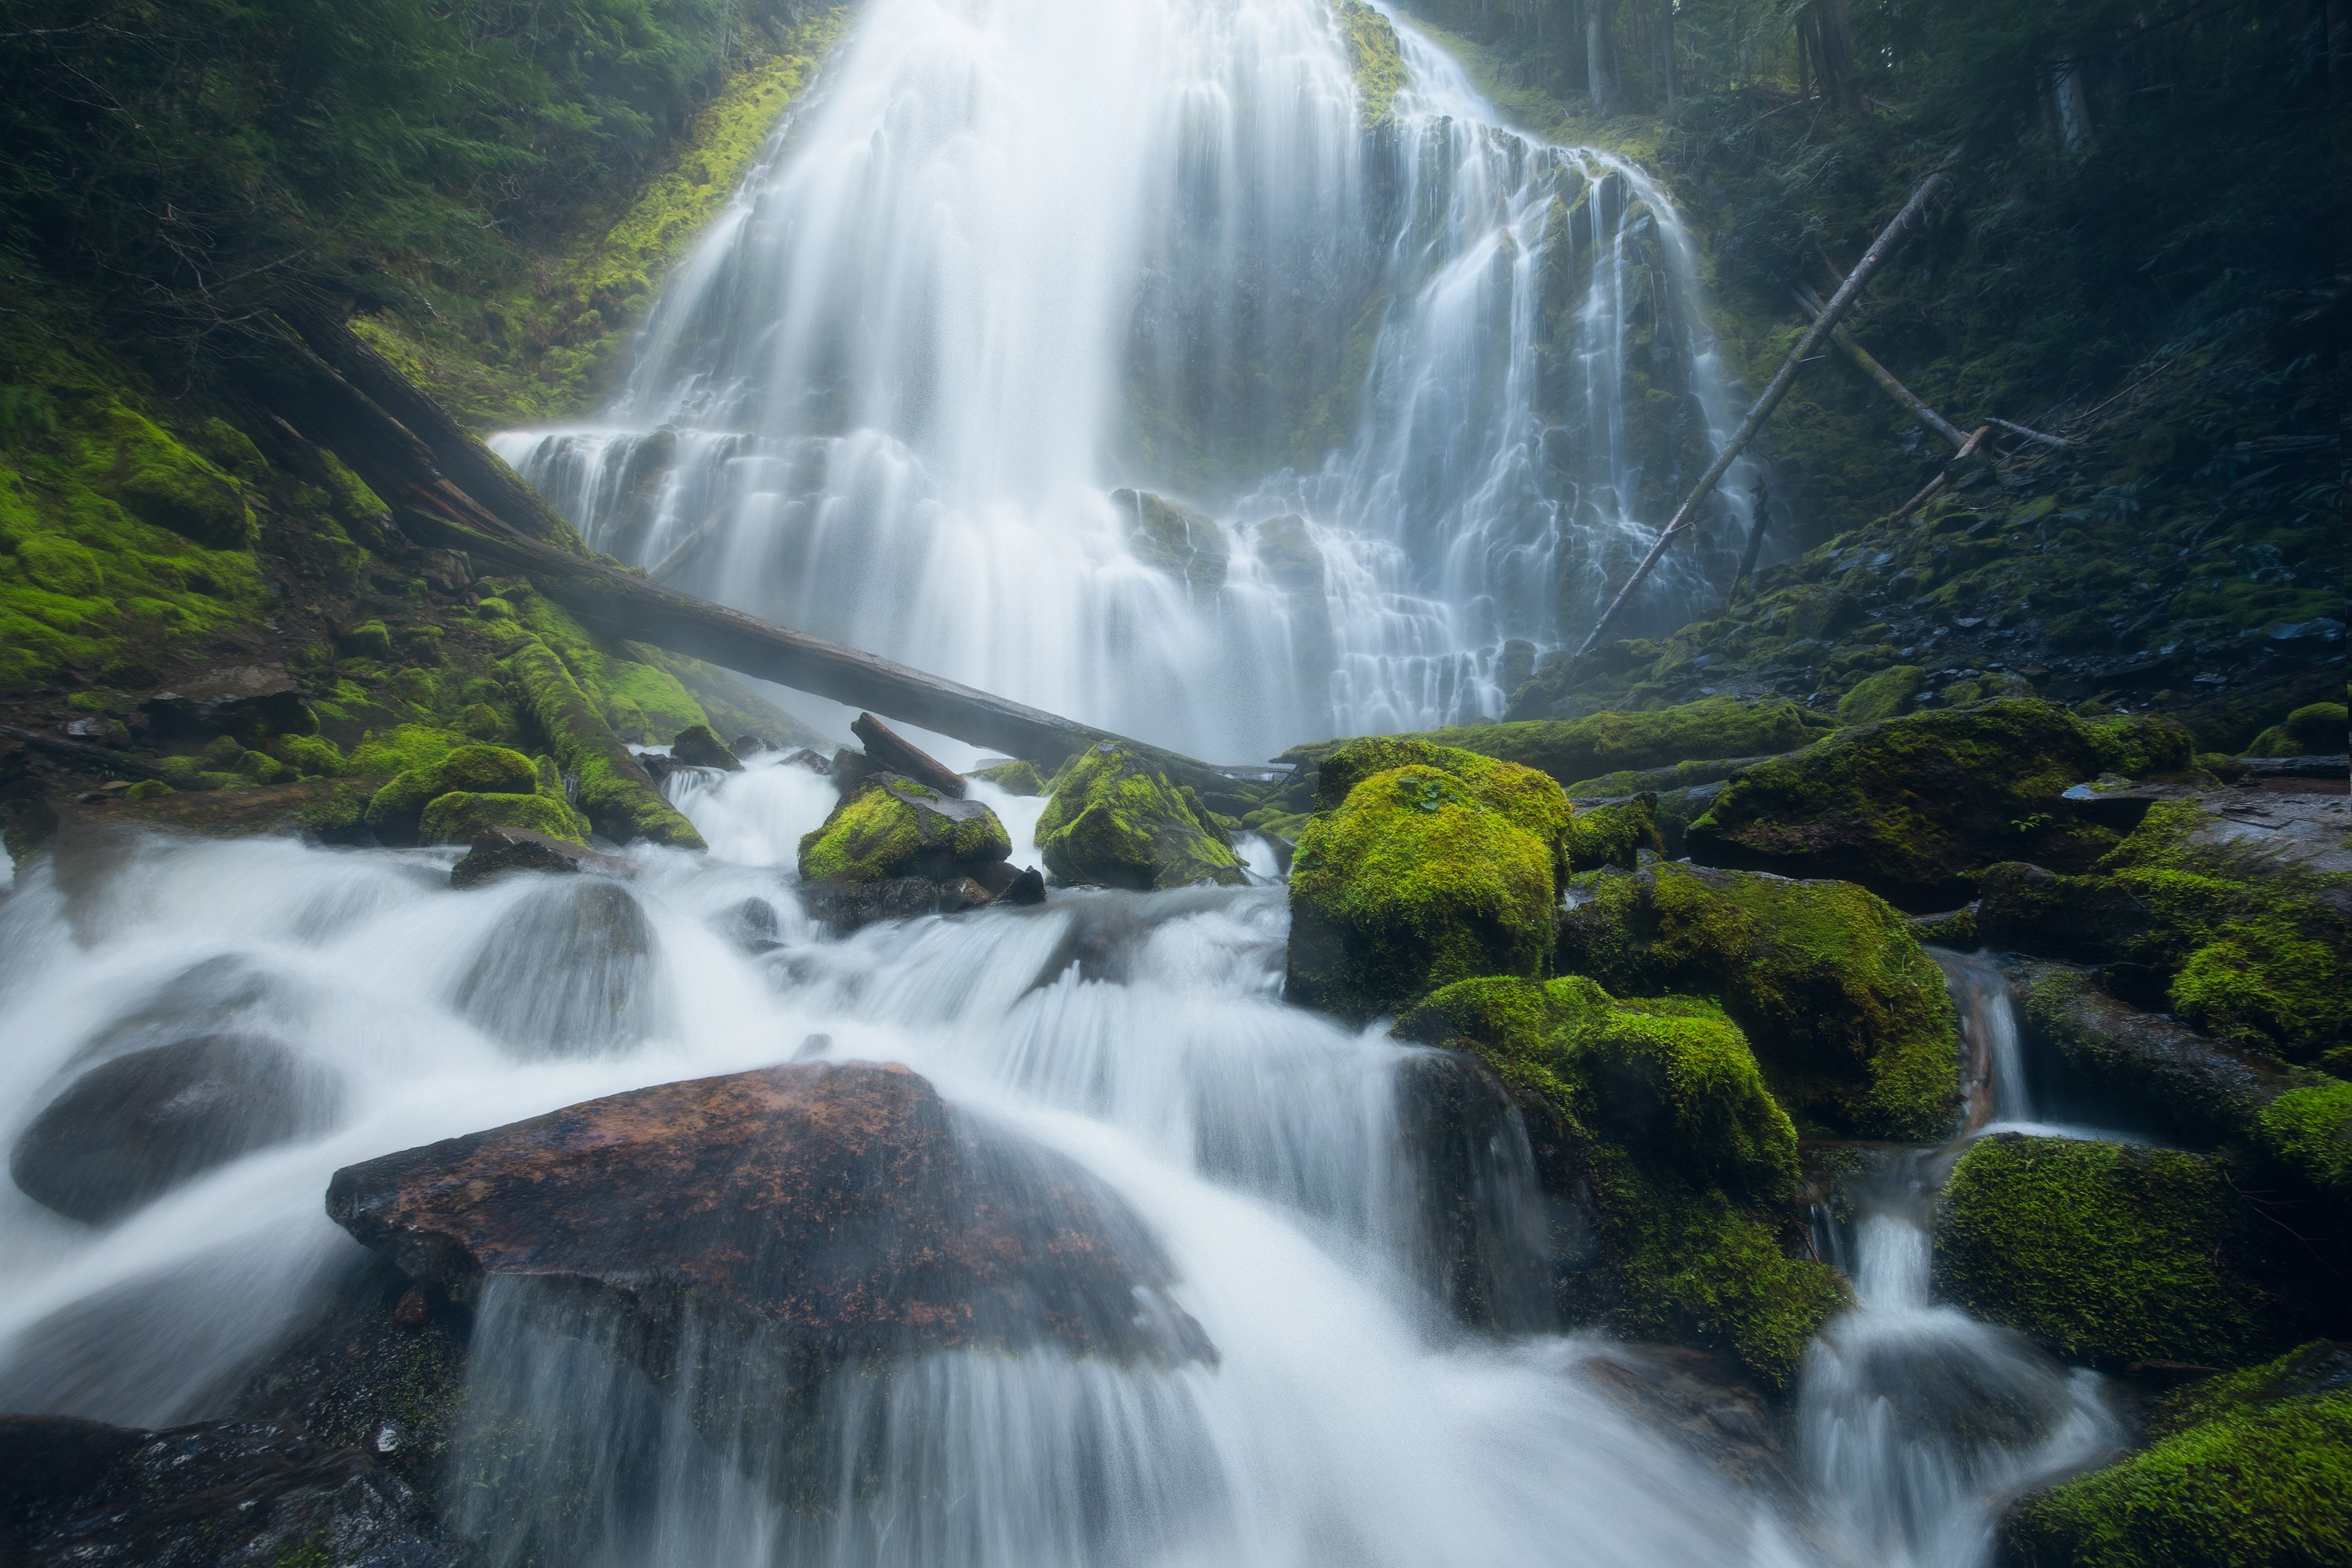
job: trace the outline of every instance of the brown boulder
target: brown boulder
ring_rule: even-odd
[[[586,1102],[521,1122],[380,1158],[336,1173],[326,1201],[330,1216],[410,1274],[462,1303],[477,1300],[490,1280],[520,1282],[617,1315],[628,1331],[616,1341],[656,1375],[675,1368],[679,1352],[788,1366],[793,1384],[844,1362],[970,1346],[1010,1349],[1053,1341],[1073,1351],[1178,1361],[1212,1354],[1196,1324],[1166,1296],[1171,1272],[1150,1238],[1116,1194],[1071,1162],[952,1112],[925,1079],[901,1067],[812,1062],[662,1085]]]

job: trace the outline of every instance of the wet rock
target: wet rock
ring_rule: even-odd
[[[484,833],[498,829],[529,832],[541,837],[584,846],[591,830],[586,820],[556,794],[477,793],[453,789],[434,798],[420,817],[415,837],[419,845],[472,844]]]
[[[1034,834],[1046,870],[1063,884],[1088,884],[1140,890],[1176,888],[1203,881],[1239,886],[1245,879],[1244,868],[1198,796],[1108,741],[1070,759],[1055,779],[1052,795]]]
[[[647,1088],[342,1169],[329,1185],[329,1215],[416,1279],[462,1303],[475,1300],[493,1280],[525,1286],[549,1301],[590,1302],[625,1326],[622,1352],[658,1378],[720,1344],[745,1365],[777,1369],[796,1384],[849,1361],[901,1358],[954,1347],[1058,1345],[1071,1352],[1181,1362],[1212,1354],[1195,1324],[1165,1294],[1171,1272],[1144,1229],[1113,1193],[1068,1161],[953,1112],[919,1075],[869,1063],[806,1063]]]
[[[1118,510],[1129,549],[1138,560],[1201,593],[1213,593],[1223,585],[1229,570],[1230,549],[1224,535],[1213,519],[1197,510],[1149,492],[1122,489],[1112,491],[1110,500]]]
[[[870,713],[861,712],[852,725],[852,731],[864,745],[868,755],[888,770],[912,779],[942,795],[960,799],[967,793],[964,777],[913,745]]]
[[[1550,1262],[1547,1204],[1537,1184],[1528,1136],[1509,1094],[1479,1062],[1456,1051],[1413,1052],[1399,1067],[1396,1100],[1404,1146],[1420,1186],[1421,1257],[1435,1294],[1459,1321],[1506,1333],[1540,1331],[1556,1326]]]
[[[976,769],[968,776],[989,783],[1014,796],[1034,797],[1048,794],[1049,782],[1034,764],[1024,760],[1008,760]]]
[[[2079,970],[2053,964],[2018,963],[2008,970],[2025,1040],[2057,1065],[2060,1099],[2084,1106],[2085,1118],[2110,1126],[2114,1118],[2163,1138],[2205,1148],[2253,1131],[2264,1109],[2293,1088],[2322,1081],[2259,1053],[2236,1049],[2202,1036],[2168,1016],[2139,1011],[2103,993]]]
[[[438,797],[453,792],[532,796],[540,786],[536,766],[530,758],[508,747],[483,744],[459,746],[436,761],[396,774],[378,789],[368,804],[365,820],[369,827],[386,844],[415,843],[425,808]]]
[[[614,876],[625,873],[628,863],[572,842],[523,827],[500,826],[485,829],[473,839],[469,852],[453,867],[450,875],[451,887],[462,889],[482,885],[508,875],[525,872],[572,874],[589,870]]]
[[[740,772],[742,764],[736,753],[728,747],[707,724],[689,725],[677,734],[672,743],[671,755],[678,762],[692,766],[714,768],[726,772]]]
[[[796,889],[805,912],[839,935],[881,921],[915,919],[940,911],[940,883],[929,877],[910,876],[869,882],[804,881]]]
[[[642,1038],[648,1030],[655,935],[642,910],[626,889],[602,877],[567,879],[530,892],[495,932],[457,988],[453,1003],[474,1025],[519,1053],[536,1056],[586,1057],[621,1048]]]
[[[1012,881],[997,896],[999,902],[1015,906],[1031,906],[1044,903],[1048,896],[1043,873],[1034,867],[1021,868]]]
[[[292,1426],[261,1422],[214,1422],[155,1432],[113,1427],[63,1415],[0,1415],[0,1537],[12,1562],[108,1568],[277,1568],[312,1562],[362,1568],[460,1568],[471,1555],[445,1531],[414,1491],[359,1450],[334,1447]]]
[[[1887,720],[1835,734],[1794,753],[1748,768],[1728,783],[1705,816],[1690,825],[1685,842],[1693,857],[1706,863],[1855,881],[1915,911],[1948,908],[1971,895],[1977,872],[1996,862],[2025,858],[2063,869],[2084,869],[2114,843],[2112,833],[2076,820],[2060,798],[2072,784],[2110,772],[2140,774],[2187,767],[2190,738],[2175,721],[2156,719],[2084,720],[2054,704],[2014,698]]]
[[[1268,580],[1286,593],[1303,595],[1319,594],[1325,582],[1326,563],[1303,516],[1286,514],[1260,522],[1251,533],[1252,549]],[[1532,645],[1528,645],[1527,674],[1532,674]],[[1516,685],[1505,676],[1502,687],[1507,693]]]
[[[775,907],[765,898],[744,899],[719,921],[719,930],[731,942],[745,952],[758,953],[772,951],[781,945],[779,939],[780,925]]]
[[[10,1173],[25,1194],[59,1214],[97,1225],[112,1221],[201,1173],[258,1149],[294,1141],[332,1126],[338,1110],[339,1086],[330,1074],[274,1040],[234,1034],[213,1034],[137,1050],[104,1062],[79,1076],[33,1120],[12,1150]]]
[[[1663,1431],[1686,1449],[1743,1488],[1793,1499],[1802,1494],[1799,1473],[1778,1410],[1757,1383],[1730,1358],[1684,1346],[1635,1343],[1604,1345],[1578,1365],[1585,1379],[1654,1430]]]
[[[221,731],[244,738],[283,733],[315,734],[318,721],[303,701],[301,689],[281,664],[252,664],[215,667],[158,690],[142,704],[159,738]]]
[[[885,772],[850,787],[822,826],[801,838],[798,858],[799,874],[807,881],[845,884],[875,883],[908,877],[951,879],[1003,858],[1012,850],[1010,837],[992,809],[983,803],[944,795],[919,782]]]

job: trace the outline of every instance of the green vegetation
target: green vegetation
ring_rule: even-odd
[[[2347,707],[2344,702],[2317,702],[2295,709],[2284,721],[2262,731],[2245,748],[2245,755],[2252,756],[2341,754],[2347,747]]]
[[[1334,9],[1351,54],[1361,122],[1369,131],[1391,122],[1394,98],[1409,82],[1396,34],[1385,17],[1360,0],[1339,0]]]
[[[2151,1427],[2152,1445],[2121,1462],[2026,1500],[2005,1523],[2006,1545],[2014,1560],[2033,1568],[2273,1568],[2352,1561],[2352,1368],[2343,1346],[2317,1341],[2259,1367],[2192,1385],[2165,1400]]]
[[[1292,920],[1286,993],[1295,1000],[1349,1017],[1369,1017],[1454,981],[1490,974],[1541,975],[1548,965],[1571,812],[1559,785],[1534,771],[1409,739],[1355,742],[1324,761],[1321,791],[1342,797],[1307,826],[1293,858],[1290,895]]]
[[[2257,1220],[2239,1196],[2225,1168],[2212,1157],[2153,1148],[2004,1133],[1980,1140],[1960,1159],[1938,1204],[1935,1273],[1941,1293],[1971,1311],[2024,1332],[2067,1359],[2116,1367],[2137,1361],[2231,1366],[2276,1348],[2286,1315],[2281,1302],[2257,1277]]]
[[[553,838],[585,845],[590,830],[588,821],[559,797],[541,794],[456,792],[437,795],[423,811],[417,836],[418,842],[428,845],[468,845],[483,831],[494,826],[527,829]]]
[[[1998,700],[1962,709],[1904,716],[1840,732],[1790,756],[1758,764],[1733,780],[1687,834],[1709,857],[1801,874],[1840,876],[1919,908],[1948,907],[1971,890],[1973,873],[1997,861],[2028,858],[2057,867],[2083,867],[2116,842],[2111,833],[2086,827],[2051,807],[2067,787],[2110,772],[2144,775],[2184,769],[2190,760],[2189,736],[2177,724],[2152,719],[2086,720],[2052,704],[2030,700]]]
[[[1926,671],[1916,665],[1896,665],[1864,678],[1853,685],[1839,700],[1835,710],[1840,721],[1849,724],[1863,724],[1895,717],[1904,712],[1926,682]]]
[[[1796,1136],[1737,1026],[1709,1002],[1680,997],[1622,1002],[1584,976],[1542,982],[1507,978],[1475,979],[1444,986],[1399,1019],[1400,1036],[1468,1052],[1490,1067],[1536,1122],[1557,1129],[1565,1168],[1542,1173],[1556,1192],[1587,1184],[1600,1222],[1607,1281],[1585,1305],[1623,1332],[1696,1343],[1732,1354],[1769,1384],[1785,1383],[1815,1330],[1847,1300],[1841,1279],[1824,1265],[1790,1256],[1785,1214],[1797,1190]]]
[[[797,862],[803,879],[842,883],[872,883],[911,875],[944,876],[957,868],[1003,860],[1013,850],[1009,836],[993,811],[979,802],[950,800],[918,782],[891,773],[870,777],[843,798],[821,826],[802,837]]]
[[[2315,1187],[2343,1202],[2352,1202],[2352,1083],[2339,1082],[2306,1086],[2289,1090],[2263,1110],[2256,1121],[2252,1139],[2258,1149]]]
[[[1068,758],[1052,782],[1051,795],[1034,835],[1046,868],[1059,881],[1138,889],[1174,888],[1204,882],[1238,885],[1246,874],[1211,813],[1190,788],[1173,784],[1137,757],[1107,742]]]
[[[971,771],[967,776],[991,784],[1013,795],[1033,797],[1046,795],[1050,787],[1049,782],[1032,763],[1023,760],[1013,760]]]
[[[388,843],[415,842],[425,806],[450,792],[499,795],[528,795],[536,793],[539,780],[536,766],[530,758],[509,749],[494,745],[468,744],[456,747],[429,763],[404,770],[385,783],[372,798],[365,816],[368,826]]]
[[[1949,1134],[1958,1111],[1959,1052],[1956,1019],[1939,970],[1925,954],[1905,917],[1861,887],[1662,864],[1633,876],[1605,871],[1575,879],[1573,906],[1561,921],[1558,959],[1562,971],[1590,975],[1618,994],[1700,994],[1717,998],[1751,1041],[1781,1102],[1811,1127],[1853,1135],[1930,1141]]]
[[[698,832],[656,791],[641,765],[600,717],[562,660],[542,641],[527,637],[509,658],[509,667],[521,689],[526,706],[565,772],[578,777],[578,808],[601,834],[624,843],[641,838],[680,848],[706,848]]]
[[[1662,854],[1665,848],[1655,821],[1657,800],[1654,794],[1644,794],[1631,801],[1578,811],[1568,829],[1568,858],[1570,871],[1582,872],[1611,867],[1633,869],[1643,850]]]

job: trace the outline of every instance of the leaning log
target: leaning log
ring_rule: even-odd
[[[1852,306],[1863,288],[1892,252],[1906,231],[1922,216],[1929,200],[1948,180],[1940,170],[1928,175],[1874,242],[1810,328],[1801,337],[1765,391],[1693,489],[1571,657],[1580,659],[1598,642],[1663,555],[1675,535],[1688,524],[1739,453],[1759,431],[1789,391],[1799,368]]]
[[[645,643],[1051,767],[1087,747],[1111,742],[1195,789],[1230,788],[1234,775],[1196,759],[1073,721],[661,586],[644,574],[579,552],[576,534],[533,490],[394,367],[341,325],[306,317],[258,325],[233,364],[249,393],[304,438],[335,452],[392,508],[403,532],[422,543],[457,550],[530,575],[541,591],[599,633]]]
[[[1958,449],[1966,443],[1967,435],[1906,387],[1855,339],[1845,327],[1833,328],[1831,340],[1876,384],[1911,415],[1917,423]],[[1826,307],[1809,289],[1795,290],[1796,300],[1811,317],[1818,318]]]

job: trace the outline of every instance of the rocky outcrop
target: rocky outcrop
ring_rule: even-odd
[[[1034,834],[1046,868],[1059,882],[1144,890],[1175,888],[1202,882],[1239,885],[1246,874],[1212,814],[1192,791],[1150,768],[1142,759],[1107,742],[1070,759],[1053,781],[1053,793]]]
[[[526,1057],[586,1057],[624,1049],[643,1038],[651,1027],[654,930],[633,894],[616,881],[600,878],[570,878],[532,889],[520,900],[459,981],[451,1001],[467,1019],[515,1054]]]
[[[1838,733],[1799,752],[1742,770],[1687,832],[1689,852],[1702,862],[1855,881],[1915,911],[1948,908],[1972,893],[1976,873],[1996,862],[2023,858],[2066,870],[2082,869],[2116,842],[2111,833],[2076,818],[2062,799],[2072,785],[2110,772],[2138,774],[2187,767],[2190,737],[2176,722],[2153,719],[2084,720],[2056,705],[2031,700],[2003,700],[1884,721]]]
[[[1576,878],[1560,926],[1557,962],[1563,972],[1588,974],[1618,994],[1696,994],[1717,999],[1745,1031],[1782,1103],[1809,1128],[1851,1135],[1935,1141],[1948,1134],[1958,1118],[1960,1055],[1955,1015],[1940,973],[1898,912],[1868,890],[1848,883],[1797,880],[1754,873],[1655,863],[1634,874],[1602,872]]]
[[[264,1422],[215,1422],[156,1432],[121,1428],[65,1415],[0,1415],[0,1555],[12,1563],[85,1565],[89,1568],[284,1568],[296,1564],[347,1564],[353,1568],[460,1568],[473,1560],[410,1489],[358,1449],[331,1446],[293,1426]]]
[[[591,870],[617,875],[626,870],[627,862],[587,849],[578,843],[520,827],[494,826],[479,833],[472,841],[468,853],[451,868],[450,885],[460,889],[482,885],[510,874],[527,872],[570,874]]]
[[[1201,594],[1213,593],[1223,585],[1229,570],[1230,546],[1215,521],[1197,510],[1149,492],[1122,489],[1112,491],[1110,499],[1119,515],[1129,548],[1139,561]]]
[[[786,1066],[639,1089],[343,1169],[329,1186],[329,1215],[417,1280],[463,1303],[501,1280],[556,1301],[590,1305],[625,1326],[618,1341],[645,1369],[665,1376],[682,1356],[724,1355],[742,1363],[741,1377],[777,1376],[801,1391],[844,1363],[966,1347],[1056,1345],[1069,1352],[1177,1362],[1212,1354],[1197,1327],[1169,1297],[1170,1268],[1122,1201],[1070,1162],[950,1111],[924,1079],[899,1068],[855,1063]]]
[[[824,824],[800,840],[798,866],[802,878],[814,883],[873,884],[912,876],[945,880],[1004,859],[1012,850],[1010,837],[992,809],[981,802],[948,796],[915,780],[892,773],[877,773],[851,785]]]
[[[114,1220],[200,1174],[257,1150],[321,1131],[335,1121],[340,1089],[333,1076],[274,1039],[216,1032],[116,1056],[79,1075],[34,1119],[11,1151],[10,1173],[25,1194],[58,1213],[96,1225]]]
[[[672,742],[671,754],[677,761],[691,766],[712,768],[724,772],[740,772],[743,765],[736,754],[708,724],[689,726],[677,733]]]

